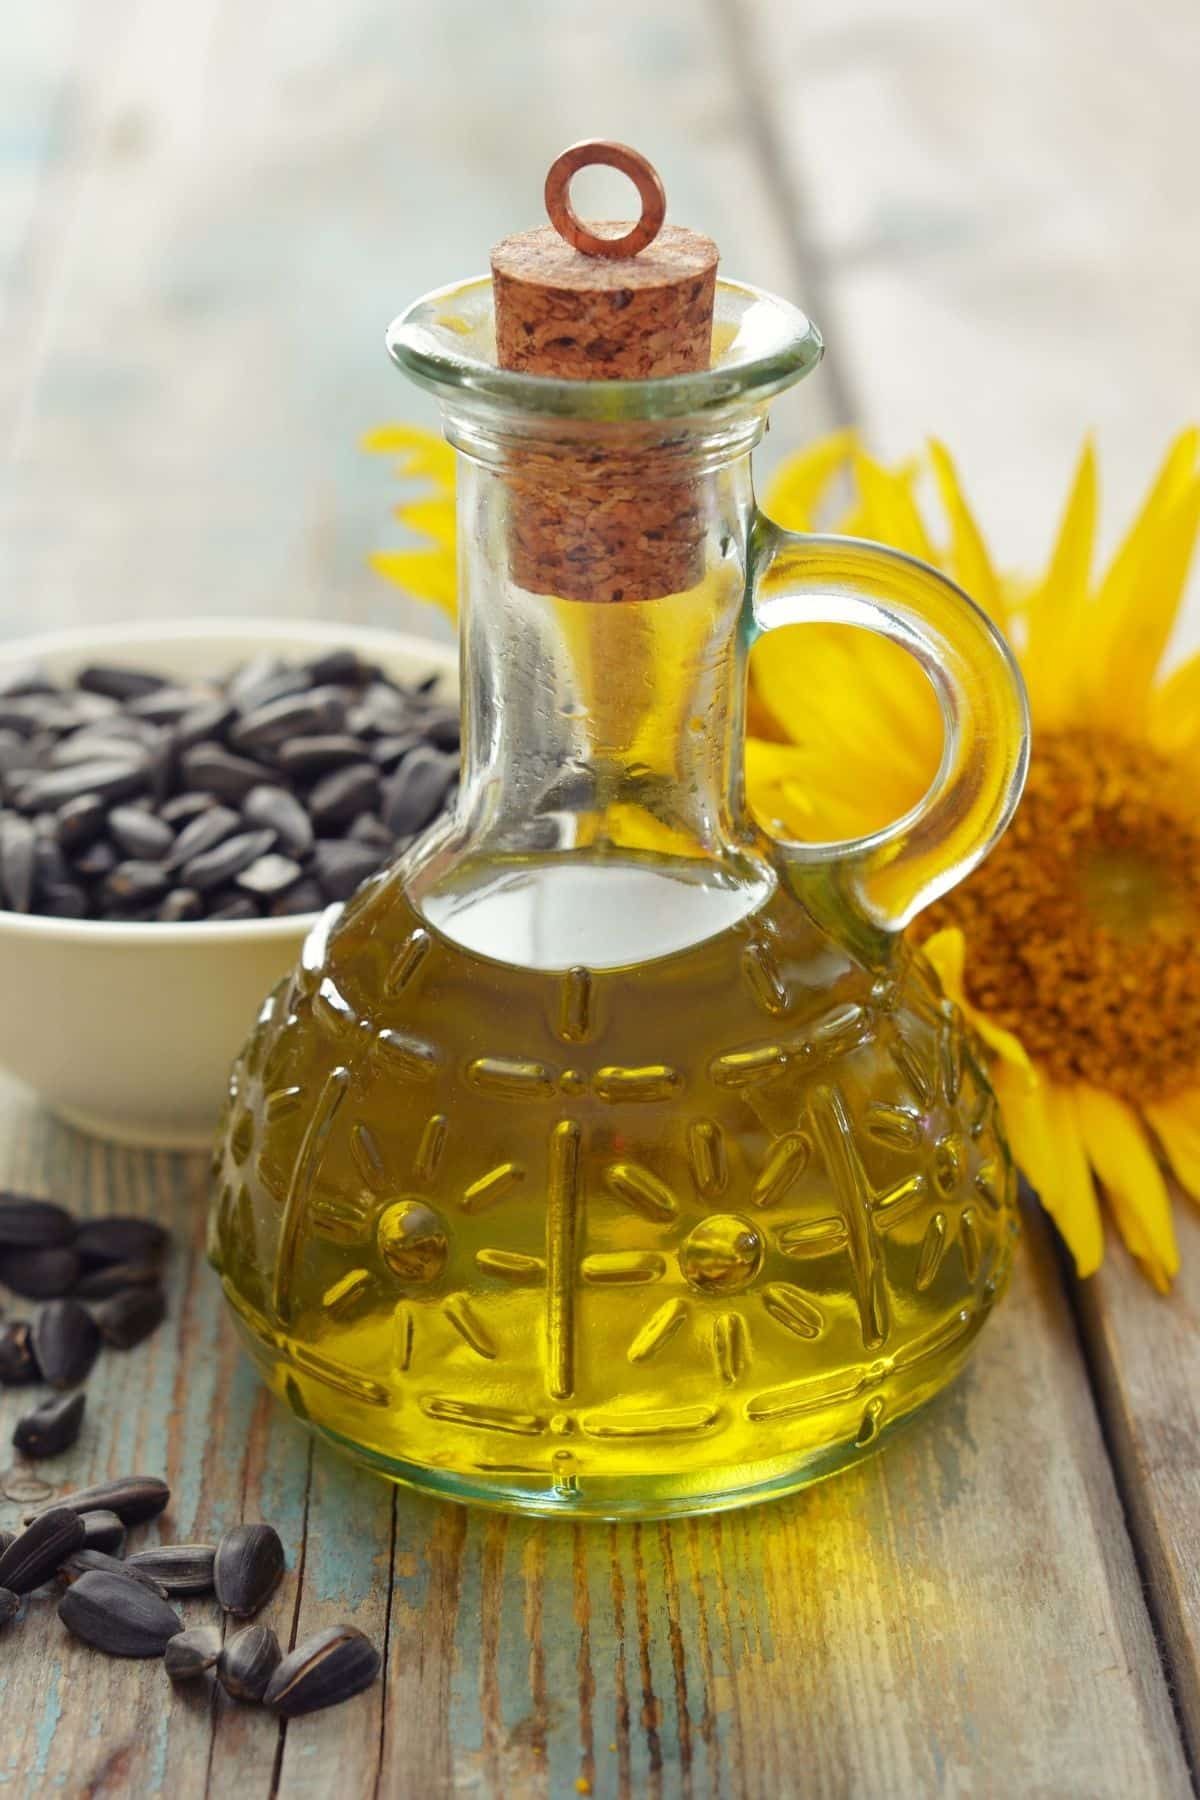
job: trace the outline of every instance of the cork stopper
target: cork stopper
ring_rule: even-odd
[[[718,249],[709,237],[665,222],[666,201],[659,175],[639,153],[614,142],[590,141],[567,148],[552,164],[544,188],[550,224],[502,239],[491,252],[498,361],[504,368],[567,380],[650,379],[696,372],[709,367]],[[703,531],[691,482],[665,477],[646,445],[603,456],[598,442],[589,458],[574,461],[531,450],[522,454],[514,471],[512,515],[514,575],[533,592],[587,600],[651,599],[694,585],[703,571]],[[580,221],[570,203],[572,176],[591,163],[615,167],[636,183],[643,207],[633,224]]]
[[[692,372],[709,366],[718,250],[712,239],[678,225],[664,226],[666,198],[657,172],[637,152],[616,143],[593,141],[572,146],[557,158],[546,177],[545,200],[551,224],[505,238],[494,247],[491,255],[498,359],[503,367],[567,379],[641,379]],[[636,183],[643,204],[640,219],[630,227],[606,221],[603,232],[580,221],[569,203],[571,177],[589,163],[614,166]]]

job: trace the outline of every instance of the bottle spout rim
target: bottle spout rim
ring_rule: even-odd
[[[811,373],[823,355],[823,339],[813,320],[791,302],[743,283],[717,280],[711,366],[698,372],[631,380],[562,379],[506,369],[496,359],[492,277],[480,276],[436,290],[415,301],[387,328],[386,345],[391,360],[415,383],[445,399],[473,397],[519,413],[596,422],[622,422],[703,416],[763,402]]]

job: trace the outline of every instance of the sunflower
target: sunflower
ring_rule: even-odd
[[[1018,651],[1030,693],[1035,742],[1025,798],[1010,831],[979,869],[917,920],[913,933],[990,1050],[991,1069],[1017,1159],[1057,1224],[1083,1276],[1096,1270],[1104,1251],[1100,1189],[1126,1245],[1154,1285],[1165,1292],[1179,1264],[1164,1165],[1193,1197],[1200,1198],[1200,958],[1193,949],[1200,918],[1200,654],[1164,676],[1163,659],[1182,598],[1200,521],[1200,434],[1193,428],[1176,439],[1108,568],[1093,575],[1098,473],[1091,444],[1082,450],[1048,566],[1039,580],[1021,584],[996,573],[946,449],[933,442],[924,458],[898,470],[882,469],[845,436],[816,445],[787,462],[772,485],[766,510],[792,529],[809,530],[835,477],[850,479],[853,499],[839,530],[884,541],[944,568],[987,610]],[[920,799],[941,749],[941,721],[924,677],[892,646],[858,632],[815,626],[771,634],[752,660],[754,738],[748,748],[748,786],[759,816],[775,832],[808,839],[857,835],[880,826]],[[918,499],[924,481],[940,501],[943,533],[935,540]]]
[[[1128,1247],[1154,1285],[1165,1291],[1179,1264],[1164,1165],[1200,1199],[1200,961],[1191,948],[1200,919],[1200,654],[1163,676],[1163,656],[1180,606],[1200,519],[1200,432],[1188,430],[1176,440],[1107,570],[1093,575],[1098,479],[1092,445],[1083,448],[1048,565],[1039,580],[1022,582],[995,569],[948,452],[939,443],[897,470],[881,466],[845,431],[813,444],[782,466],[767,495],[767,512],[796,531],[817,528],[832,491],[849,488],[850,502],[834,529],[888,543],[944,569],[985,608],[1016,648],[1029,686],[1036,733],[1025,800],[1006,837],[967,881],[924,913],[911,929],[985,1045],[1017,1159],[1063,1235],[1082,1276],[1097,1269],[1104,1251],[1100,1191]],[[915,665],[889,642],[845,627],[803,626],[772,632],[752,656],[746,775],[751,804],[768,831],[808,841],[855,837],[883,826],[913,805],[929,785],[941,751],[942,723],[931,689]],[[400,456],[399,474],[431,483],[432,492],[395,508],[400,521],[427,541],[421,549],[378,553],[372,563],[389,579],[455,613],[453,455],[437,438],[403,425],[372,433],[367,448]],[[937,498],[942,528],[935,533],[922,500],[928,487]]]

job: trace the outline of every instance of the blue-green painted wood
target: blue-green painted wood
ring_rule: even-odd
[[[1111,1795],[1187,1793],[1185,1770],[1138,1578],[1053,1260],[1039,1228],[971,1373],[879,1459],[788,1502],[715,1519],[616,1527],[547,1523],[469,1512],[388,1488],[318,1448],[262,1390],[239,1351],[203,1254],[204,1163],[106,1148],[57,1126],[9,1088],[0,1115],[0,1179],[87,1209],[153,1212],[174,1226],[169,1323],[135,1352],[104,1354],[88,1384],[88,1421],[78,1447],[35,1473],[62,1488],[133,1469],[168,1474],[175,1499],[139,1539],[211,1537],[239,1517],[272,1519],[288,1545],[289,1574],[265,1614],[285,1642],[339,1619],[355,1621],[386,1651],[385,1679],[350,1706],[282,1727],[264,1711],[170,1689],[159,1666],[103,1659],[66,1637],[47,1597],[34,1597],[0,1644],[1,1781],[15,1792],[290,1795],[674,1796],[961,1792],[966,1787]],[[15,1523],[28,1467],[0,1474],[0,1525]],[[0,1430],[7,1436],[29,1390],[0,1394]],[[213,1614],[211,1601],[185,1603],[189,1623]]]

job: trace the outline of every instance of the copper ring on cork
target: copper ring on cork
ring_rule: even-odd
[[[602,140],[586,140],[566,148],[554,161],[547,174],[544,191],[546,210],[554,227],[570,245],[587,255],[613,259],[634,256],[649,245],[661,229],[666,213],[665,191],[657,171],[640,153],[621,143]],[[598,235],[580,220],[571,205],[569,191],[572,179],[581,168],[592,165],[611,166],[627,176],[637,187],[642,206],[641,217],[628,233],[616,238]]]

